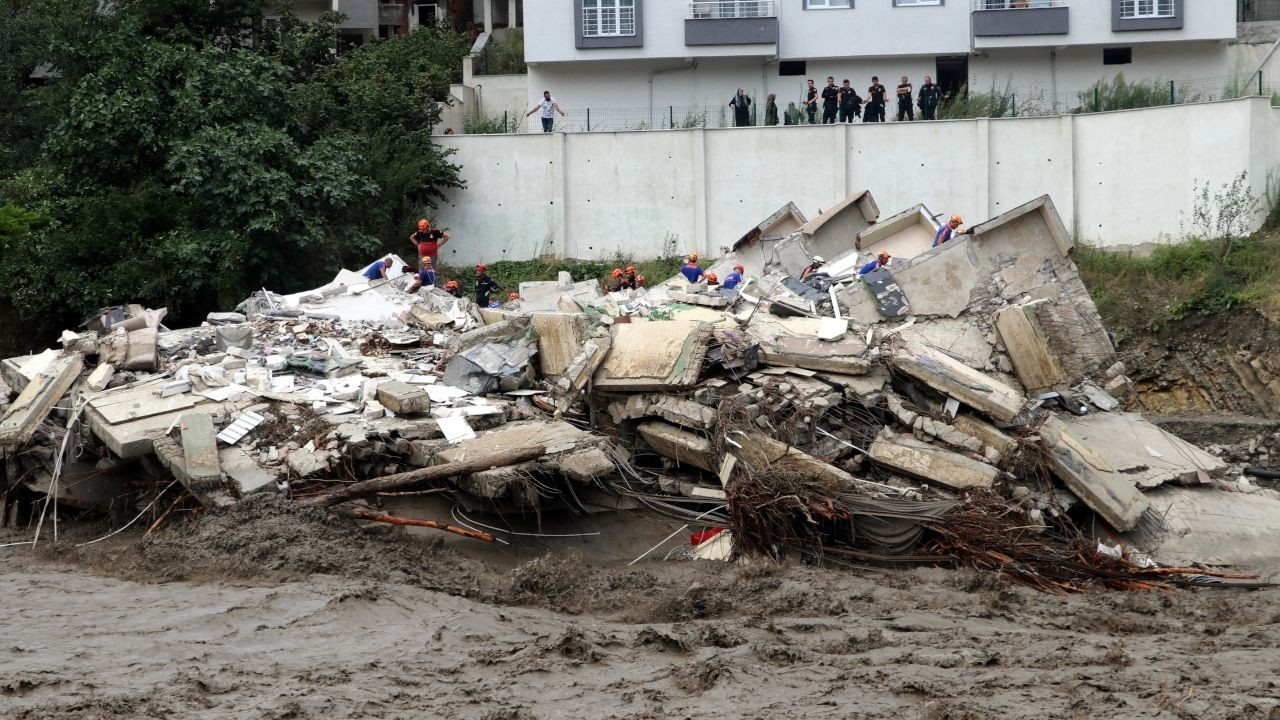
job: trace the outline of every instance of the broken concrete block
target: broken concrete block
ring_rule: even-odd
[[[692,386],[697,382],[707,350],[712,332],[710,325],[695,321],[674,321],[635,323],[616,325],[611,328],[613,351],[607,355],[595,375],[594,384],[597,389],[624,391],[665,390]]]
[[[1003,308],[996,313],[995,324],[1019,378],[1028,393],[1036,394],[1048,390],[1058,389],[1070,384],[1056,355],[1051,349],[1045,329],[1041,327],[1036,315],[1036,306],[1053,302],[1047,299],[1040,299],[1027,303]]]
[[[181,417],[179,421],[183,454],[189,490],[198,497],[207,490],[221,487],[221,472],[213,423],[209,415],[201,413],[191,413]]]
[[[653,450],[682,464],[690,465],[714,473],[719,469],[714,466],[714,450],[709,440],[703,437],[662,422],[651,421],[642,423],[637,428],[639,435]]]
[[[128,331],[125,358],[120,368],[124,370],[155,370],[158,365],[157,343],[158,331],[155,327],[145,327],[140,329]]]
[[[898,472],[955,490],[962,490],[974,488],[991,488],[1000,472],[994,467],[966,456],[898,435],[886,433],[875,440],[869,450],[871,459]]]
[[[1063,417],[1061,422],[1069,428],[1071,436],[1085,446],[1114,471],[1122,474],[1142,489],[1151,489],[1167,482],[1198,483],[1201,476],[1218,477],[1225,475],[1227,466],[1225,462],[1144,419],[1141,415],[1121,412],[1089,414],[1081,417]]]
[[[115,372],[114,366],[108,363],[101,363],[90,374],[85,382],[87,388],[94,391],[100,391],[106,388],[110,382]]]
[[[286,458],[286,463],[293,474],[298,477],[306,477],[320,473],[328,468],[329,452],[322,450],[308,450],[299,448],[290,452]]]
[[[729,298],[721,295],[711,295],[699,293],[683,292],[675,290],[668,290],[668,297],[673,300],[682,303],[707,307],[720,308],[727,307],[730,303]]]
[[[232,347],[247,350],[252,346],[254,333],[253,327],[248,325],[236,325],[234,326],[221,326],[216,328],[215,336],[215,346],[219,351],[228,352]]]
[[[211,325],[217,326],[222,325],[240,324],[246,322],[246,318],[243,314],[235,312],[211,312],[206,316],[206,321]]]
[[[0,421],[0,445],[24,445],[78,377],[83,365],[82,355],[71,354],[55,359],[34,376],[9,407]]]
[[[385,416],[384,408],[381,403],[375,400],[367,400],[364,405],[362,416],[370,420],[374,420]]]
[[[223,447],[217,454],[222,471],[230,482],[234,485],[239,495],[243,496],[257,492],[276,491],[276,483],[280,476],[279,470],[262,466],[244,450],[239,447]]]
[[[1182,567],[1197,565],[1251,567],[1256,568],[1275,567],[1280,557],[1280,526],[1275,520],[1280,514],[1280,493],[1265,488],[1248,494],[1206,488],[1165,487],[1148,494],[1153,512],[1145,514],[1135,529],[1118,538],[1126,545],[1148,553],[1156,561],[1164,565]]]
[[[1112,527],[1121,532],[1133,529],[1150,502],[1136,487],[1133,479],[1119,472],[1096,453],[1101,446],[1084,443],[1077,435],[1078,428],[1057,417],[1050,417],[1039,429],[1048,451],[1049,465],[1055,475],[1078,497]],[[1115,439],[1107,439],[1105,443],[1114,443]]]
[[[996,427],[969,414],[961,414],[953,420],[954,427],[967,435],[977,438],[986,446],[993,449],[1001,456],[1008,455],[1016,446],[1016,440]]]
[[[625,401],[619,400],[610,404],[608,410],[615,424],[619,424],[626,420],[632,420],[647,417],[657,417],[684,427],[707,430],[714,425],[716,418],[715,410],[690,400],[674,396],[655,394],[632,394]]]
[[[1118,408],[1120,404],[1118,400],[1097,386],[1090,382],[1086,382],[1081,385],[1081,390],[1090,403],[1099,409],[1105,412],[1109,412]]]
[[[427,391],[419,387],[397,380],[382,382],[377,389],[377,400],[385,407],[398,414],[410,414],[426,412],[430,411],[430,400]]]
[[[1109,395],[1120,400],[1128,398],[1131,394],[1131,384],[1129,378],[1124,375],[1120,375],[1106,382],[1103,389]]]
[[[1025,403],[1025,396],[1013,388],[978,371],[945,354],[922,345],[911,343],[893,354],[893,363],[900,370],[925,383],[936,390],[998,420],[1006,422],[1010,421],[1020,413]]]

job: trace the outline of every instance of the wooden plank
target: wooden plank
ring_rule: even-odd
[[[1034,314],[1036,305],[1051,301],[1042,299],[1026,304],[1006,307],[996,313],[995,325],[1005,346],[1019,379],[1030,394],[1067,386],[1067,379],[1057,358],[1051,350],[1047,339]]]
[[[83,366],[82,356],[77,353],[55,359],[31,380],[10,406],[0,422],[0,445],[21,445],[27,442],[40,424],[77,379]]]
[[[1025,403],[1025,396],[1013,388],[963,364],[947,355],[910,342],[893,355],[893,363],[896,368],[921,381],[938,391],[1000,421],[1008,422],[1018,415]]]

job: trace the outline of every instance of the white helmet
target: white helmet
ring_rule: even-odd
[[[823,257],[815,255],[812,259],[814,263],[823,264],[825,263],[825,259]]]

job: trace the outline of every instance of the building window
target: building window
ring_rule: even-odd
[[[582,0],[582,37],[629,37],[636,35],[635,0]]]
[[[1170,18],[1175,17],[1175,5],[1174,0],[1120,0],[1120,19],[1135,19]]]
[[[937,6],[943,4],[943,0],[894,0],[894,6],[900,7],[909,6]]]
[[[806,75],[807,61],[780,61],[778,64],[780,76],[801,76]]]
[[[1103,65],[1117,65],[1130,64],[1132,61],[1132,47],[1124,47],[1120,48],[1103,48]]]
[[[805,0],[805,9],[837,9],[835,8],[845,9],[853,7],[853,0]]]

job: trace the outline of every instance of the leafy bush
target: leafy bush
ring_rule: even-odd
[[[1089,88],[1078,93],[1078,112],[1098,112],[1160,106],[1193,102],[1211,99],[1204,91],[1186,86],[1171,85],[1169,80],[1155,79],[1132,83],[1125,80],[1124,75],[1120,73],[1110,80],[1100,79]]]
[[[480,53],[476,66],[476,75],[527,74],[528,70],[524,57],[524,37],[522,28],[512,28],[507,31],[502,41],[491,40]]]

